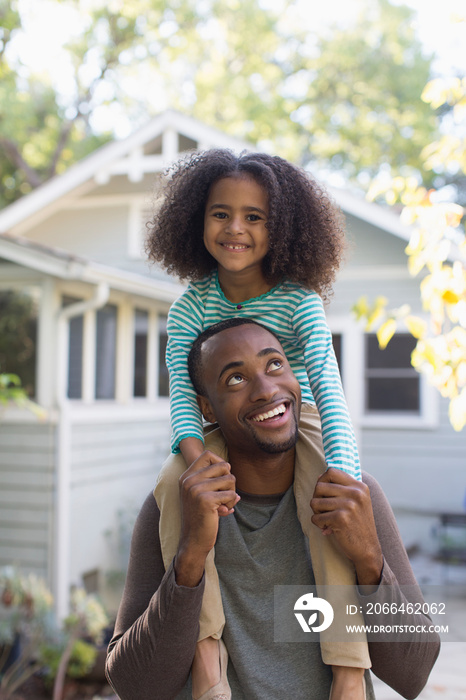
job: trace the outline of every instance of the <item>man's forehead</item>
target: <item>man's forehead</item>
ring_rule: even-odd
[[[225,357],[237,360],[250,356],[251,352],[258,354],[264,349],[272,347],[279,351],[283,352],[282,346],[276,336],[271,333],[266,329],[256,324],[245,324],[224,330],[209,338],[203,343],[202,354],[215,364],[219,363],[225,359]]]

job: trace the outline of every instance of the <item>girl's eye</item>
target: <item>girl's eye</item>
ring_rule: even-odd
[[[228,215],[224,212],[216,212],[212,215],[216,218],[221,219],[225,219],[227,216]]]
[[[243,380],[243,377],[240,375],[234,375],[230,377],[229,377],[227,381],[227,386],[232,386],[240,384]]]
[[[269,370],[274,371],[282,368],[283,366],[283,364],[281,360],[275,359],[277,360],[272,360],[269,365]]]
[[[255,214],[250,214],[247,216],[247,220],[253,222],[261,220],[261,218],[259,215]]]

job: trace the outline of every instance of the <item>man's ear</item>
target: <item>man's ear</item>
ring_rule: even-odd
[[[196,399],[202,414],[205,419],[206,420],[211,423],[216,423],[216,419],[208,398],[205,396],[197,395]]]

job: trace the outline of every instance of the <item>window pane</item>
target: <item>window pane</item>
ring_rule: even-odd
[[[413,412],[418,414],[420,410],[419,380],[416,376],[412,378],[371,378],[368,384],[368,395],[367,408],[371,411],[378,411]]]
[[[167,318],[162,316],[159,320],[159,366],[158,395],[162,397],[169,396],[169,373],[165,361],[167,341]]]
[[[69,320],[69,339],[67,396],[71,399],[82,399],[82,389],[83,335],[83,315],[79,316],[73,317]],[[82,300],[73,297],[63,296],[62,301],[63,307],[69,306]]]
[[[396,368],[403,367],[407,368],[411,367],[410,359],[417,342],[415,338],[408,334],[395,334],[387,346],[384,350],[380,350],[377,338],[375,334],[369,334],[367,338],[368,366],[370,369],[383,368]]]
[[[107,305],[97,311],[96,318],[96,378],[95,395],[96,399],[115,399],[116,346],[117,307],[113,305]]]
[[[10,290],[0,291],[0,372],[18,375],[29,397],[34,399],[36,391],[36,353],[37,331],[38,299],[39,290],[32,289],[22,292]]]
[[[134,380],[133,395],[136,397],[145,397],[147,394],[147,366],[148,344],[148,322],[149,316],[147,311],[135,310],[135,337],[134,360]]]
[[[421,411],[420,398],[420,380],[419,376],[411,365],[411,353],[416,344],[416,340],[409,334],[396,334],[389,343],[386,349],[382,350],[379,347],[376,334],[366,335],[366,412],[392,412],[419,415]]]
[[[342,376],[342,365],[341,361],[342,355],[342,334],[332,334],[332,341],[335,353],[336,358],[340,373],[341,378]]]
[[[82,398],[82,363],[83,341],[83,315],[69,319],[69,353],[68,376],[68,397],[72,399],[78,399]]]

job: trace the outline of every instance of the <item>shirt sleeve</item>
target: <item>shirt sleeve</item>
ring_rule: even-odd
[[[182,439],[189,437],[195,437],[203,441],[203,427],[202,416],[196,400],[196,394],[188,373],[187,360],[192,344],[203,329],[201,302],[193,289],[189,288],[172,306],[168,314],[167,329],[168,338],[166,356],[166,363],[169,371],[170,409],[172,430],[171,447],[173,453],[179,452],[179,444]]]
[[[158,534],[159,512],[152,492],[147,498],[138,516],[132,536],[130,558],[123,595],[119,608],[112,639],[109,644],[106,665],[107,678],[121,700],[144,700],[150,698],[161,700],[172,700],[184,687],[187,681],[195,651],[199,630],[199,617],[204,590],[205,578],[194,588],[177,585],[172,562],[165,573]]]
[[[422,611],[423,596],[415,578],[391,508],[378,482],[370,474],[364,473],[363,480],[369,488],[376,527],[384,558],[384,563],[381,582],[377,590],[369,596],[360,597],[361,601],[369,602],[394,603],[398,611],[404,601],[404,609],[408,610],[402,586],[409,587],[411,602],[419,602]],[[431,631],[409,642],[391,641],[371,641],[370,633],[368,637],[369,649],[372,665],[372,670],[377,676],[405,698],[416,698],[425,686],[431,671],[440,651],[440,638],[436,632]],[[432,623],[427,615],[415,611],[414,605],[411,613],[407,612],[401,620],[397,618],[397,623],[409,626],[425,625],[429,627]],[[366,620],[366,624],[387,625],[387,617],[380,612],[380,617],[371,614]],[[384,610],[381,604],[378,609]],[[377,611],[377,605],[372,608]]]
[[[361,480],[361,472],[357,445],[344,394],[337,362],[334,352],[331,333],[326,320],[322,300],[315,292],[305,297],[297,307],[292,320],[293,328],[304,354],[304,361],[311,389],[321,418],[323,443],[326,461],[329,467],[336,467]]]

